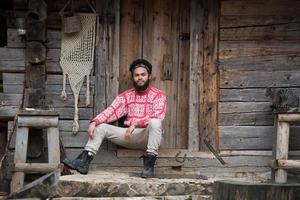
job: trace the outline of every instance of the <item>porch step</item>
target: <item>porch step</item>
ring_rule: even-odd
[[[165,175],[164,178],[155,178],[143,179],[138,177],[136,173],[127,173],[115,171],[92,171],[87,175],[74,174],[74,175],[61,176],[57,185],[53,188],[51,196],[56,198],[63,197],[81,197],[123,197],[121,198],[110,198],[113,199],[119,200],[128,198],[133,199],[133,197],[138,197],[142,199],[171,199],[172,196],[180,197],[182,199],[204,199],[200,195],[208,196],[212,194],[213,180],[203,180],[204,177],[195,176],[195,178],[188,177],[188,178],[181,177],[167,178]],[[193,194],[195,198],[191,198]]]

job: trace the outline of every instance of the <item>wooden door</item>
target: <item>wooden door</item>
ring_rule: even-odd
[[[189,116],[188,112],[189,92],[189,73],[190,43],[189,39],[190,25],[190,2],[182,0],[143,0],[121,0],[120,29],[120,51],[119,88],[120,92],[132,87],[130,77],[129,66],[132,61],[137,58],[145,58],[153,64],[152,85],[166,92],[167,96],[167,113],[164,122],[164,137],[161,148],[183,149],[187,148],[188,134],[188,120]]]

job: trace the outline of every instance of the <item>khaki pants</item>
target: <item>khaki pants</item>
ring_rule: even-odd
[[[150,120],[146,128],[135,128],[130,138],[125,138],[125,134],[126,128],[119,127],[107,124],[101,124],[96,127],[96,134],[93,139],[89,139],[85,147],[85,150],[92,152],[96,154],[99,148],[102,143],[104,138],[106,138],[113,143],[130,149],[140,149],[145,150],[150,153],[157,155],[160,144],[162,137],[162,121],[158,119],[150,119]]]

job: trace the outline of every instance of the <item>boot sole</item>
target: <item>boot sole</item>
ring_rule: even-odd
[[[85,170],[80,167],[76,167],[67,161],[65,160],[61,161],[69,168],[75,170],[81,174],[85,175],[89,172]]]
[[[75,170],[76,168],[70,163],[68,162],[70,161],[65,160],[61,161],[69,168]]]

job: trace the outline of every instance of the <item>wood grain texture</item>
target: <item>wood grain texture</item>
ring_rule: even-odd
[[[219,71],[217,61],[218,63],[218,43],[219,37],[218,33],[219,23],[219,0],[207,1],[207,18],[206,27],[204,30],[204,55],[203,76],[200,84],[203,84],[203,90],[200,90],[200,99],[203,98],[203,101],[200,101],[202,108],[202,110],[200,106],[200,122],[201,140],[200,149],[203,150],[208,151],[203,142],[204,138],[208,138],[212,143],[216,149],[219,149],[218,117],[219,86]]]
[[[189,132],[188,139],[188,149],[193,150],[198,152],[200,144],[199,146],[200,141],[199,136],[200,132],[199,131],[199,118],[200,118],[199,114],[200,105],[204,105],[199,103],[204,99],[200,97],[200,88],[202,88],[202,84],[200,84],[200,77],[202,76],[203,60],[203,40],[204,18],[204,10],[203,1],[196,0],[192,0],[190,6],[190,21],[190,54],[190,60],[189,77],[190,81],[189,86],[189,116],[188,134]]]

